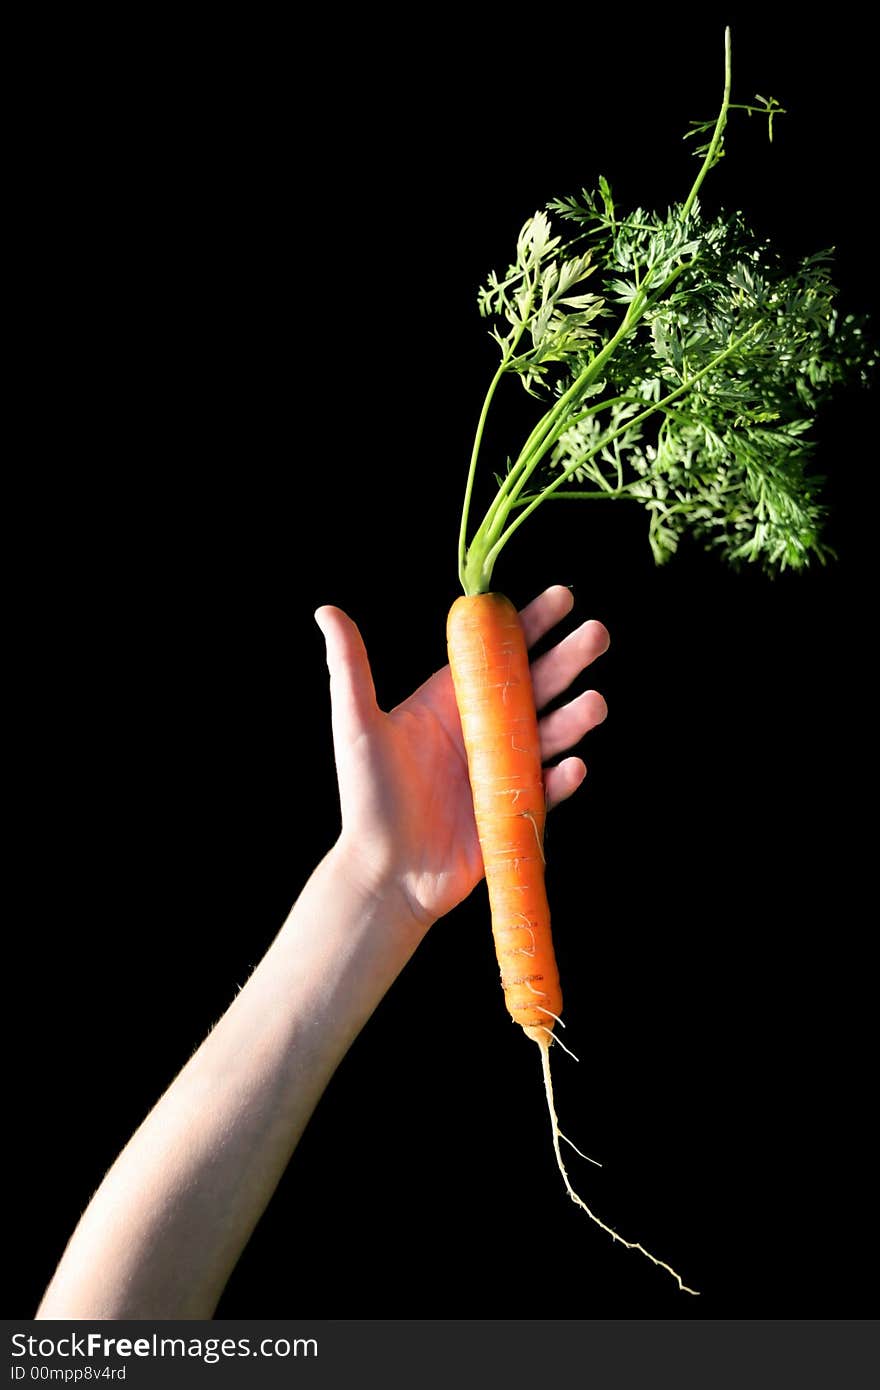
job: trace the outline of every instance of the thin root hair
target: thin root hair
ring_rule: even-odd
[[[589,1156],[579,1149],[577,1145],[559,1129],[559,1137],[572,1147],[577,1154],[584,1159],[592,1164],[601,1168],[603,1166],[601,1162]]]
[[[543,1006],[534,1006],[554,1019],[563,1029],[566,1025],[560,1016]]]
[[[528,811],[524,811],[519,814],[524,818],[528,819],[531,823],[535,834],[536,840],[542,863],[546,866],[546,859],[544,853],[543,847],[534,816]]]
[[[552,1043],[561,1047],[564,1052],[577,1062],[580,1060],[573,1052],[553,1031],[553,1030],[545,1025],[537,1025],[547,1033],[550,1038]],[[549,1044],[542,1045],[549,1047]]]

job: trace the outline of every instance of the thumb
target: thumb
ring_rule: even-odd
[[[325,639],[327,663],[330,675],[330,687],[334,740],[351,741],[364,731],[378,710],[373,680],[366,648],[357,626],[341,609],[326,604],[315,612],[315,619]]]

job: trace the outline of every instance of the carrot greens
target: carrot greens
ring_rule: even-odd
[[[646,507],[653,557],[662,564],[687,531],[732,563],[756,562],[769,571],[800,567],[832,553],[822,538],[821,479],[809,472],[815,445],[807,436],[832,386],[850,378],[865,380],[876,359],[865,337],[865,319],[838,315],[830,272],[831,251],[822,250],[789,267],[777,251],[749,229],[740,213],[704,215],[698,196],[707,173],[722,159],[727,118],[734,109],[767,118],[769,138],[782,107],[772,98],[756,97],[753,104],[731,103],[731,31],[726,30],[724,96],[715,121],[693,123],[687,137],[709,137],[696,150],[701,167],[685,200],[662,213],[619,210],[604,176],[596,191],[555,199],[525,222],[517,240],[515,259],[502,276],[492,272],[479,294],[479,307],[502,354],[477,423],[459,535],[459,575],[466,595],[487,592],[499,553],[529,515],[547,499],[630,500]],[[502,378],[512,374],[547,407],[503,477],[485,515],[468,541],[474,484],[487,415]]]

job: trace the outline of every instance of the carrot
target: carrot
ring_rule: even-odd
[[[562,996],[553,943],[545,883],[544,832],[546,809],[539,732],[526,642],[515,606],[502,593],[486,592],[461,596],[452,603],[447,622],[448,653],[466,753],[476,821],[490,902],[493,935],[506,1004],[512,1018],[539,1047],[556,1160],[569,1196],[602,1229],[627,1248],[636,1249],[675,1278],[683,1291],[693,1293],[673,1268],[635,1242],[627,1241],[598,1218],[573,1188],[561,1156],[560,1138],[582,1153],[559,1129],[553,1096],[549,1053],[556,1022],[562,1026]]]
[[[726,29],[722,104],[715,120],[691,123],[701,163],[686,199],[659,213],[620,210],[604,177],[595,191],[556,199],[525,221],[507,270],[490,273],[477,299],[501,355],[477,420],[459,528],[458,571],[464,595],[453,603],[448,619],[448,646],[489,893],[493,931],[508,1011],[540,1049],[555,1155],[569,1195],[612,1238],[645,1254],[691,1292],[672,1268],[606,1226],[574,1192],[562,1161],[549,1064],[552,1043],[560,1043],[562,1000],[544,881],[543,846],[545,807],[539,736],[526,647],[516,610],[492,585],[498,557],[535,510],[551,499],[641,504],[648,511],[648,538],[657,563],[666,562],[687,532],[738,565],[747,559],[773,572],[831,554],[820,537],[824,511],[808,469],[811,446],[802,439],[831,386],[854,377],[866,383],[876,355],[863,317],[840,319],[826,265],[828,252],[810,256],[793,272],[734,214],[705,219],[698,202],[703,182],[722,157],[728,114],[734,110],[767,117],[769,135],[782,108],[773,97],[732,104],[731,34]],[[496,475],[497,489],[478,525],[470,519],[487,419],[501,382],[515,378],[546,406],[519,450]],[[583,290],[592,275],[598,294]]]
[[[477,824],[489,896],[494,939],[506,1004],[511,1015],[535,1041],[546,1040],[562,1010],[562,998],[551,934],[549,906],[545,887],[543,843],[546,808],[538,728],[526,644],[516,609],[504,595],[489,593],[457,598],[450,609],[447,628],[448,653],[467,755]]]

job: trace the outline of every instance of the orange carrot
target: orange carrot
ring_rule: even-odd
[[[563,1005],[551,934],[549,907],[545,888],[543,843],[546,808],[539,735],[526,644],[516,609],[504,595],[490,593],[457,598],[449,613],[447,631],[449,658],[468,761],[475,813],[489,895],[495,946],[508,1010],[530,1037],[546,1040]]]
[[[602,1230],[628,1248],[637,1250],[673,1276],[682,1290],[694,1294],[673,1268],[635,1242],[627,1241],[592,1212],[572,1186],[561,1156],[559,1127],[554,1104],[549,1060],[550,1042],[559,1041],[553,1026],[561,1023],[562,997],[552,940],[545,881],[543,844],[546,807],[538,725],[526,643],[516,608],[503,594],[485,592],[458,597],[451,606],[447,624],[448,653],[466,752],[476,820],[489,894],[494,940],[507,1007],[512,1017],[540,1047],[545,1090],[551,1120],[554,1152],[568,1195]]]

